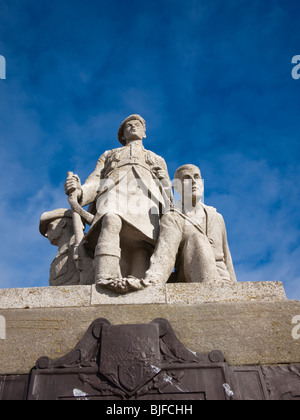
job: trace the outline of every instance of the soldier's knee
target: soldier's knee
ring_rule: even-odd
[[[175,213],[171,212],[167,212],[162,216],[161,223],[162,227],[163,225],[170,226],[176,224],[177,221],[180,220],[180,216],[179,216]]]
[[[116,231],[120,231],[122,226],[122,221],[119,215],[118,215],[114,213],[110,212],[103,216],[102,224],[102,228],[103,228]]]

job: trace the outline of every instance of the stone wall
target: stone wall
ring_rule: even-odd
[[[224,353],[227,363],[232,366],[300,363],[300,341],[292,337],[293,326],[292,319],[300,313],[300,302],[287,300],[281,282],[251,282],[229,285],[223,284],[216,290],[210,289],[200,284],[171,284],[150,288],[143,291],[124,296],[117,296],[107,291],[98,291],[96,286],[75,286],[0,290],[0,315],[5,321],[6,329],[5,339],[0,339],[0,375],[15,374],[27,374],[40,356],[47,356],[54,359],[67,353],[73,349],[91,323],[97,318],[105,318],[113,324],[137,324],[150,322],[156,318],[165,318],[170,322],[178,338],[187,348],[200,353],[218,349]]]

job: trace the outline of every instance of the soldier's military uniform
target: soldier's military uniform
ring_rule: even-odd
[[[82,188],[82,196],[80,204],[83,206],[92,203],[90,211],[96,214],[87,239],[92,238],[94,231],[105,214],[112,212],[119,215],[123,221],[141,233],[146,241],[155,244],[159,231],[159,220],[162,214],[168,209],[170,204],[171,184],[164,159],[143,147],[142,142],[105,152],[98,160],[95,170],[86,181]],[[161,167],[165,172],[166,176],[165,180],[158,180],[153,170],[154,167]]]
[[[95,215],[92,225],[85,239],[89,248],[95,251],[95,266],[103,263],[96,261],[96,257],[107,256],[122,258],[121,265],[124,269],[122,273],[123,277],[131,273],[128,259],[135,260],[133,252],[138,251],[140,256],[143,250],[148,254],[144,259],[142,273],[147,270],[159,233],[159,222],[162,215],[170,206],[172,200],[171,183],[166,164],[163,158],[144,148],[143,143],[139,140],[119,148],[107,151],[99,158],[94,171],[82,186],[82,193],[80,201],[81,206],[90,205],[89,211]],[[100,242],[98,241],[102,226],[102,218],[109,213],[117,215],[122,219],[122,229],[120,235],[113,235],[110,239]],[[164,175],[164,179],[157,175],[158,168]],[[105,264],[113,264],[112,259],[106,260]],[[131,116],[123,122],[122,127],[128,119],[136,116]]]

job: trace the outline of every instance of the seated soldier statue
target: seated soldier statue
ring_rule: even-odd
[[[166,164],[163,158],[148,150],[143,147],[143,140],[146,136],[146,127],[144,119],[140,115],[135,114],[126,118],[121,125],[118,134],[118,138],[123,147],[107,151],[99,158],[95,169],[82,186],[77,175],[69,176],[65,184],[65,191],[67,195],[76,194],[79,204],[83,207],[90,204],[89,210],[94,216],[90,229],[85,238],[86,246],[94,253],[95,283],[118,293],[126,293],[140,288],[140,281],[144,276],[150,264],[150,258],[153,252],[159,233],[159,223],[161,216],[172,200],[171,184]]]

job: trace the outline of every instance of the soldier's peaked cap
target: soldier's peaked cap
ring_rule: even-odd
[[[43,213],[40,220],[40,224],[39,228],[40,232],[43,236],[46,236],[49,224],[53,221],[57,219],[68,218],[72,219],[72,212],[71,210],[62,208],[63,209],[58,209],[48,212]]]

